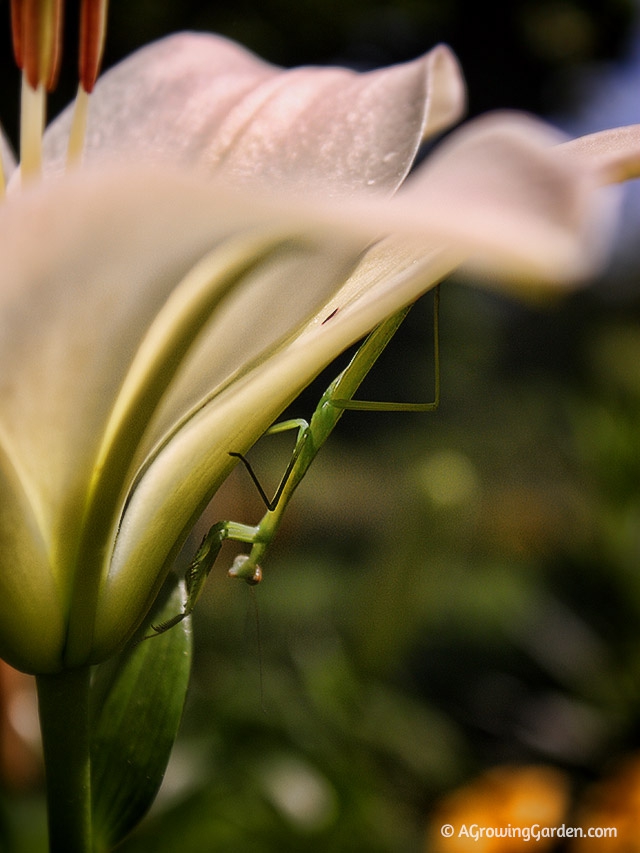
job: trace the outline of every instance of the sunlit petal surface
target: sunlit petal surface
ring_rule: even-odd
[[[104,75],[97,85],[92,100],[85,154],[86,163],[102,162],[106,159],[137,159],[203,168],[210,174],[217,173],[235,184],[245,183],[342,196],[357,190],[386,191],[395,189],[406,176],[422,139],[459,119],[465,105],[464,86],[458,64],[450,50],[443,45],[411,63],[362,74],[339,68],[299,68],[287,71],[267,63],[232,42],[214,35],[180,34],[147,46]],[[51,170],[63,169],[71,117],[69,110],[47,131],[44,154]]]

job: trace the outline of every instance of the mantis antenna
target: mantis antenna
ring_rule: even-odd
[[[268,498],[248,460],[241,453],[229,452],[243,463],[267,508],[267,512],[255,527],[230,521],[221,521],[214,525],[205,536],[185,574],[186,600],[183,611],[167,621],[152,626],[155,634],[161,634],[192,614],[223,543],[227,539],[252,545],[249,554],[237,556],[228,572],[229,576],[242,579],[253,586],[262,580],[262,571],[259,564],[276,535],[289,502],[321,448],[329,438],[345,410],[373,411],[432,412],[438,408],[440,397],[439,304],[439,284],[434,290],[433,318],[434,340],[434,398],[431,402],[415,403],[371,401],[354,399],[355,393],[404,320],[411,306],[406,307],[378,325],[363,342],[345,369],[336,377],[323,394],[309,422],[302,419],[287,420],[269,427],[265,436],[297,429],[297,436],[290,460],[272,498]],[[328,321],[335,315],[335,310],[323,322]]]

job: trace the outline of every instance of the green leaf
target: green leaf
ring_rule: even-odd
[[[149,617],[146,628],[141,628],[130,647],[120,655],[97,668],[92,685],[91,706],[91,775],[93,820],[96,837],[109,846],[113,846],[135,827],[150,807],[160,787],[180,722],[190,674],[192,646],[190,620],[186,619],[164,634],[144,639],[150,625],[174,616],[182,607],[183,589],[174,582],[167,583]]]

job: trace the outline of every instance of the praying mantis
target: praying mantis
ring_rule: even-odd
[[[193,612],[224,541],[230,540],[251,545],[250,553],[237,556],[228,572],[229,576],[241,579],[251,585],[259,583],[262,578],[260,563],[277,532],[288,504],[318,453],[333,431],[345,410],[376,411],[431,412],[438,408],[440,396],[439,321],[439,285],[434,288],[433,320],[434,336],[434,398],[432,402],[414,403],[355,400],[354,396],[363,381],[395,334],[411,307],[407,306],[378,325],[363,342],[347,366],[327,388],[309,422],[302,419],[287,420],[274,425],[266,431],[265,436],[297,429],[297,437],[291,457],[272,499],[268,498],[248,460],[241,453],[229,452],[243,463],[268,510],[256,527],[231,521],[222,521],[215,524],[205,536],[185,575],[186,599],[182,612],[167,620],[152,627],[156,635],[163,633],[179,623]],[[336,310],[323,321],[330,321]]]

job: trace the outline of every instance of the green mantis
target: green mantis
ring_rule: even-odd
[[[264,435],[270,435],[296,429],[298,433],[292,455],[273,497],[269,500],[248,461],[239,453],[230,452],[244,464],[268,510],[256,527],[225,520],[215,524],[205,536],[185,575],[187,597],[183,611],[165,622],[152,626],[156,634],[166,631],[191,614],[195,607],[223,543],[227,539],[251,545],[250,553],[236,557],[228,573],[231,577],[240,578],[252,585],[257,584],[262,578],[261,562],[281,523],[283,515],[297,487],[304,477],[316,456],[333,431],[345,410],[379,411],[431,412],[438,408],[440,395],[439,364],[439,286],[434,289],[434,364],[435,376],[433,401],[424,403],[379,402],[352,399],[359,387],[404,320],[411,306],[403,309],[376,327],[363,342],[348,365],[327,388],[309,422],[301,419],[288,420],[274,425]],[[332,313],[324,322],[331,321]]]

